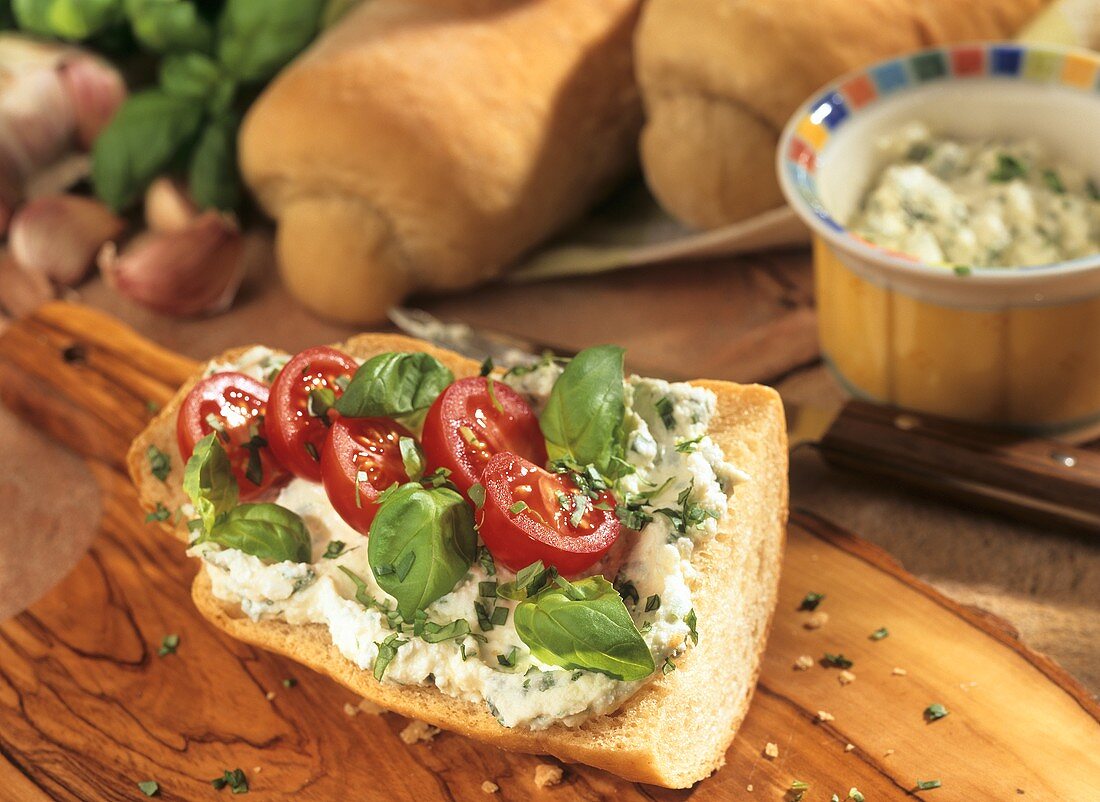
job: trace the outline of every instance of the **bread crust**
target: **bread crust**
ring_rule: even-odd
[[[198,573],[191,592],[200,614],[233,637],[287,656],[322,673],[382,707],[508,750],[549,755],[602,768],[630,780],[675,788],[688,787],[718,769],[751,700],[776,598],[788,507],[786,435],[781,401],[773,389],[702,380],[694,383],[715,392],[719,403],[709,432],[731,461],[752,477],[736,489],[728,518],[721,523],[719,536],[695,551],[699,577],[692,585],[701,641],[677,661],[678,671],[654,679],[612,714],[594,717],[573,729],[558,724],[542,731],[503,728],[485,707],[445,696],[433,686],[405,686],[379,682],[338,653],[322,625],[291,626],[280,621],[252,621],[214,597],[205,570]],[[134,442],[128,459],[131,475],[146,510],[161,502],[172,510],[185,500],[179,485],[183,471],[175,441],[175,417],[181,402],[201,373],[186,384]],[[365,334],[336,346],[361,359],[388,351],[426,351],[443,361],[459,377],[478,373],[477,362],[401,335]],[[149,474],[145,451],[153,444],[169,455],[174,469],[164,484]],[[186,526],[166,527],[186,543]],[[234,349],[216,360],[231,360],[247,349]]]
[[[649,0],[642,15],[635,41],[637,76],[647,116],[640,149],[647,182],[666,210],[691,227],[706,229],[721,227],[778,205],[781,198],[774,169],[774,152],[782,126],[804,100],[820,86],[850,70],[886,57],[942,43],[1011,38],[1051,0],[783,0]]]

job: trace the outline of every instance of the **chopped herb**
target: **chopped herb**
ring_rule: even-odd
[[[844,657],[843,654],[837,654],[825,653],[823,661],[826,665],[843,669],[850,669],[853,665],[853,661]]]
[[[285,688],[294,688],[297,684],[297,680],[294,678],[286,678],[281,682]]]
[[[689,626],[689,635],[694,645],[697,645],[699,641],[699,635],[697,629],[697,617],[693,607],[685,617],[684,620]]]
[[[881,627],[870,634],[869,639],[876,641],[881,640],[887,637],[889,633],[886,627]]]
[[[634,506],[619,504],[615,508],[615,512],[621,524],[631,530],[639,531],[647,524],[653,520],[653,516],[642,510],[640,504]]]
[[[509,608],[505,606],[499,605],[494,608],[490,620],[494,626],[504,626],[507,621],[509,613]]]
[[[918,780],[916,784],[916,790],[928,790],[940,788],[942,784],[939,779],[933,779],[931,780]]]
[[[396,573],[396,570],[393,564],[386,563],[388,564],[380,564],[373,567],[373,571],[376,577],[387,576]]]
[[[304,446],[305,449],[311,458],[315,461],[320,462],[320,456],[315,445],[311,442],[307,441]],[[357,485],[357,506],[361,506],[358,500],[358,482]]]
[[[484,632],[491,631],[494,627],[488,610],[484,604],[479,601],[475,601],[474,604],[475,611],[478,621],[479,628]]]
[[[369,593],[366,584],[362,578],[344,566],[338,566],[343,573],[350,578],[354,584],[356,589],[355,596],[356,601],[361,604],[364,608],[369,609],[378,606],[377,602]]]
[[[484,486],[478,483],[474,483],[469,489],[467,494],[477,510],[481,510],[485,504],[486,492]]]
[[[399,582],[404,582],[414,563],[416,555],[414,551],[409,551],[395,567],[395,572]]]
[[[629,600],[635,606],[640,602],[640,597],[636,588],[633,582],[629,580],[624,580],[616,583],[616,588],[625,603]]]
[[[810,787],[808,783],[798,780],[793,780],[788,790],[789,798],[792,802],[801,802],[805,793]]]
[[[337,540],[333,540],[328,543],[326,550],[322,555],[324,559],[336,559],[344,553],[347,544],[343,541]]]
[[[694,479],[680,493],[677,497],[678,509],[665,508],[657,509],[656,512],[668,517],[678,535],[687,535],[689,529],[700,526],[708,517],[718,519],[719,514],[696,503],[691,502],[691,495],[694,490]]]
[[[585,495],[578,493],[573,495],[574,501],[574,508],[569,520],[571,525],[575,528],[580,527],[586,514],[590,508],[591,504],[591,500]]]
[[[248,481],[257,486],[263,485],[263,465],[261,457],[261,449],[268,445],[267,441],[258,434],[254,434],[243,446],[249,453],[248,461],[245,472],[245,476]]]
[[[497,661],[502,667],[512,668],[516,666],[517,658],[517,647],[513,646],[508,655],[497,655]]]
[[[1090,199],[1094,201],[1100,201],[1100,186],[1092,179],[1088,179],[1086,182],[1086,192]]]
[[[494,369],[494,362],[491,356],[487,356],[481,365],[479,375],[482,377],[486,377],[490,375]]]
[[[924,716],[929,723],[946,717],[949,713],[945,706],[939,703],[935,703],[928,706],[924,711]]]
[[[517,501],[512,505],[510,506],[509,511],[511,514],[516,515],[528,510],[529,506],[525,502],[521,501]]]
[[[451,471],[442,467],[438,467],[430,473],[420,477],[419,482],[427,488],[436,488],[447,487],[457,491],[457,489],[449,479]]]
[[[459,432],[469,445],[479,445],[478,439],[473,430],[464,425],[459,427]]]
[[[153,476],[163,482],[166,480],[171,470],[171,464],[168,455],[156,446],[151,444],[148,448],[146,454],[150,469]]]
[[[926,143],[920,142],[916,142],[909,146],[906,156],[907,160],[918,162],[922,161],[930,155],[932,148]]]
[[[552,567],[546,568],[540,560],[525,567],[518,572],[514,581],[502,583],[497,587],[497,595],[501,597],[516,601],[522,601],[535,595],[553,581],[558,572]]]
[[[988,178],[993,181],[998,182],[1007,182],[1016,179],[1025,177],[1027,173],[1026,167],[1020,160],[1009,154],[1005,153],[1000,153],[997,157],[998,163],[996,168],[989,174]]]
[[[381,681],[388,666],[396,656],[399,648],[410,641],[399,639],[399,634],[395,632],[387,636],[383,641],[376,643],[378,647],[378,655],[375,661],[373,673],[376,680]]]
[[[348,374],[343,374],[334,378],[333,382],[341,392],[346,391],[351,382],[351,378]]]
[[[413,438],[409,437],[399,437],[399,449],[406,474],[410,480],[414,482],[419,481],[424,475],[426,465],[424,454]]]
[[[163,637],[158,653],[161,657],[176,653],[181,638],[178,634],[168,634]]]
[[[1047,169],[1043,171],[1042,178],[1047,187],[1057,194],[1064,194],[1066,190],[1064,185],[1058,173],[1052,169]]]
[[[480,546],[478,552],[478,561],[488,576],[495,576],[496,572],[495,563],[491,553],[486,546]]]
[[[231,771],[225,770],[222,777],[211,780],[211,783],[216,790],[220,790],[228,785],[233,794],[243,794],[249,791],[247,779],[242,769],[238,768]]]
[[[497,587],[497,581],[482,581],[478,583],[478,595],[483,598],[495,598],[497,595],[496,591]]]
[[[857,788],[853,787],[849,789],[848,795],[846,799],[850,799],[854,802],[865,802],[865,798],[863,794]]]
[[[954,265],[952,269],[954,273],[958,276],[967,276],[971,275],[973,271],[971,267],[966,265]]]
[[[212,412],[205,417],[205,422],[213,431],[223,435],[226,431],[226,426],[224,420],[218,415]]]
[[[701,435],[695,438],[678,442],[675,447],[675,450],[680,453],[693,453],[705,435]]]
[[[673,402],[668,396],[664,396],[655,402],[655,407],[666,429],[670,431],[674,429],[675,425],[674,408]]]
[[[422,630],[419,636],[428,643],[437,643],[449,640],[464,640],[467,636],[484,641],[484,637],[472,632],[468,620],[461,618],[444,625],[429,621],[425,621],[422,626]]]
[[[137,784],[139,789],[145,796],[150,797],[156,796],[159,792],[159,785],[156,781],[150,780],[139,782]]]
[[[162,503],[158,502],[154,511],[147,514],[145,518],[145,523],[158,522],[162,522],[168,519],[171,514],[169,510]]]
[[[659,609],[661,605],[660,595],[654,594],[647,598],[645,608],[645,612],[651,612]]]
[[[504,407],[498,399],[495,392],[495,382],[492,376],[486,376],[486,380],[487,392],[493,407],[500,413],[504,413]]]
[[[157,414],[161,408],[160,404],[156,402],[148,399],[145,403],[146,408],[149,413],[153,415]]]
[[[328,414],[330,409],[334,406],[336,399],[334,390],[328,387],[315,387],[308,392],[307,401],[307,412],[312,416],[321,419],[327,425],[331,424]]]
[[[802,600],[798,609],[801,611],[811,611],[816,610],[820,603],[825,598],[825,594],[811,591],[807,593]]]
[[[665,675],[669,674],[676,670],[676,665],[671,658],[666,658],[664,663],[662,667],[662,674]]]

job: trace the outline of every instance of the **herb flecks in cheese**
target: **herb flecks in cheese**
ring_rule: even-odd
[[[641,531],[630,535],[631,546],[611,580],[638,593],[626,605],[659,668],[691,646],[694,630],[692,588],[696,574],[691,555],[718,532],[735,485],[747,477],[726,462],[720,447],[706,434],[717,403],[712,392],[686,384],[631,377],[625,383],[624,459],[634,471],[616,481],[616,497],[633,499]],[[487,559],[478,559],[452,591],[426,607],[419,637],[406,625],[400,634],[401,646],[389,656],[382,681],[412,685],[432,684],[449,696],[486,706],[503,726],[540,729],[559,722],[573,727],[591,716],[611,712],[649,680],[625,682],[594,671],[567,670],[540,662],[517,635],[513,617],[517,602],[497,594],[496,589],[517,579],[515,574]],[[281,491],[275,502],[300,515],[312,537],[311,563],[267,563],[239,551],[202,543],[189,552],[203,560],[216,598],[238,605],[252,620],[277,619],[296,625],[324,625],[338,650],[361,670],[372,671],[387,637],[394,635],[395,600],[379,587],[368,562],[367,539],[347,525],[333,509],[321,485],[296,478]],[[547,362],[531,370],[501,378],[541,409],[561,369],[559,363]],[[241,364],[218,365],[218,370],[236,370],[260,376],[283,357],[260,348],[244,353]],[[660,508],[700,510],[680,530]]]
[[[935,135],[923,123],[910,123],[878,144],[885,165],[848,226],[856,233],[879,246],[912,255],[927,263],[953,266],[963,276],[969,267],[1007,267],[1041,265],[1100,253],[1100,197],[1096,183],[1078,169],[1052,161],[1037,142],[982,140],[966,142]]]

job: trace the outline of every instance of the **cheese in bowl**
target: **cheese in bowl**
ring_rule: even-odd
[[[1100,127],[1100,56],[1084,51],[996,43],[931,49],[877,64],[843,77],[814,96],[789,122],[781,139],[777,166],[787,200],[813,231],[816,298],[823,356],[849,391],[880,402],[961,419],[1042,431],[1065,430],[1100,418],[1100,164],[1091,134]]]

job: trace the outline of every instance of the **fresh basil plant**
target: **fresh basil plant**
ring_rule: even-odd
[[[635,681],[644,679],[653,673],[655,666],[650,650],[613,585],[601,576],[592,576],[573,583],[557,577],[554,584],[515,608],[514,621],[518,636],[540,661],[570,669],[582,669],[602,673],[619,680]]]
[[[336,410],[345,417],[403,417],[422,412],[429,407],[444,389],[454,381],[453,373],[434,357],[422,352],[391,352],[375,356],[360,366],[343,394],[336,402]]]
[[[267,561],[308,563],[311,559],[312,542],[305,524],[297,514],[276,504],[266,503],[238,505],[239,490],[226,452],[215,434],[210,434],[198,443],[185,468],[183,487],[195,508],[201,528],[195,543],[212,542],[226,548],[233,548]]]
[[[593,465],[604,475],[615,476],[622,449],[620,444],[625,410],[623,379],[624,349],[610,345],[587,348],[569,362],[553,386],[539,423],[546,441],[550,460],[567,460],[577,465]]]
[[[368,561],[379,586],[397,600],[397,610],[406,621],[411,621],[416,613],[448,593],[463,579],[477,555],[477,538],[472,511],[461,495],[448,487],[426,488],[417,483],[408,483],[389,492],[382,501],[369,531]]]

